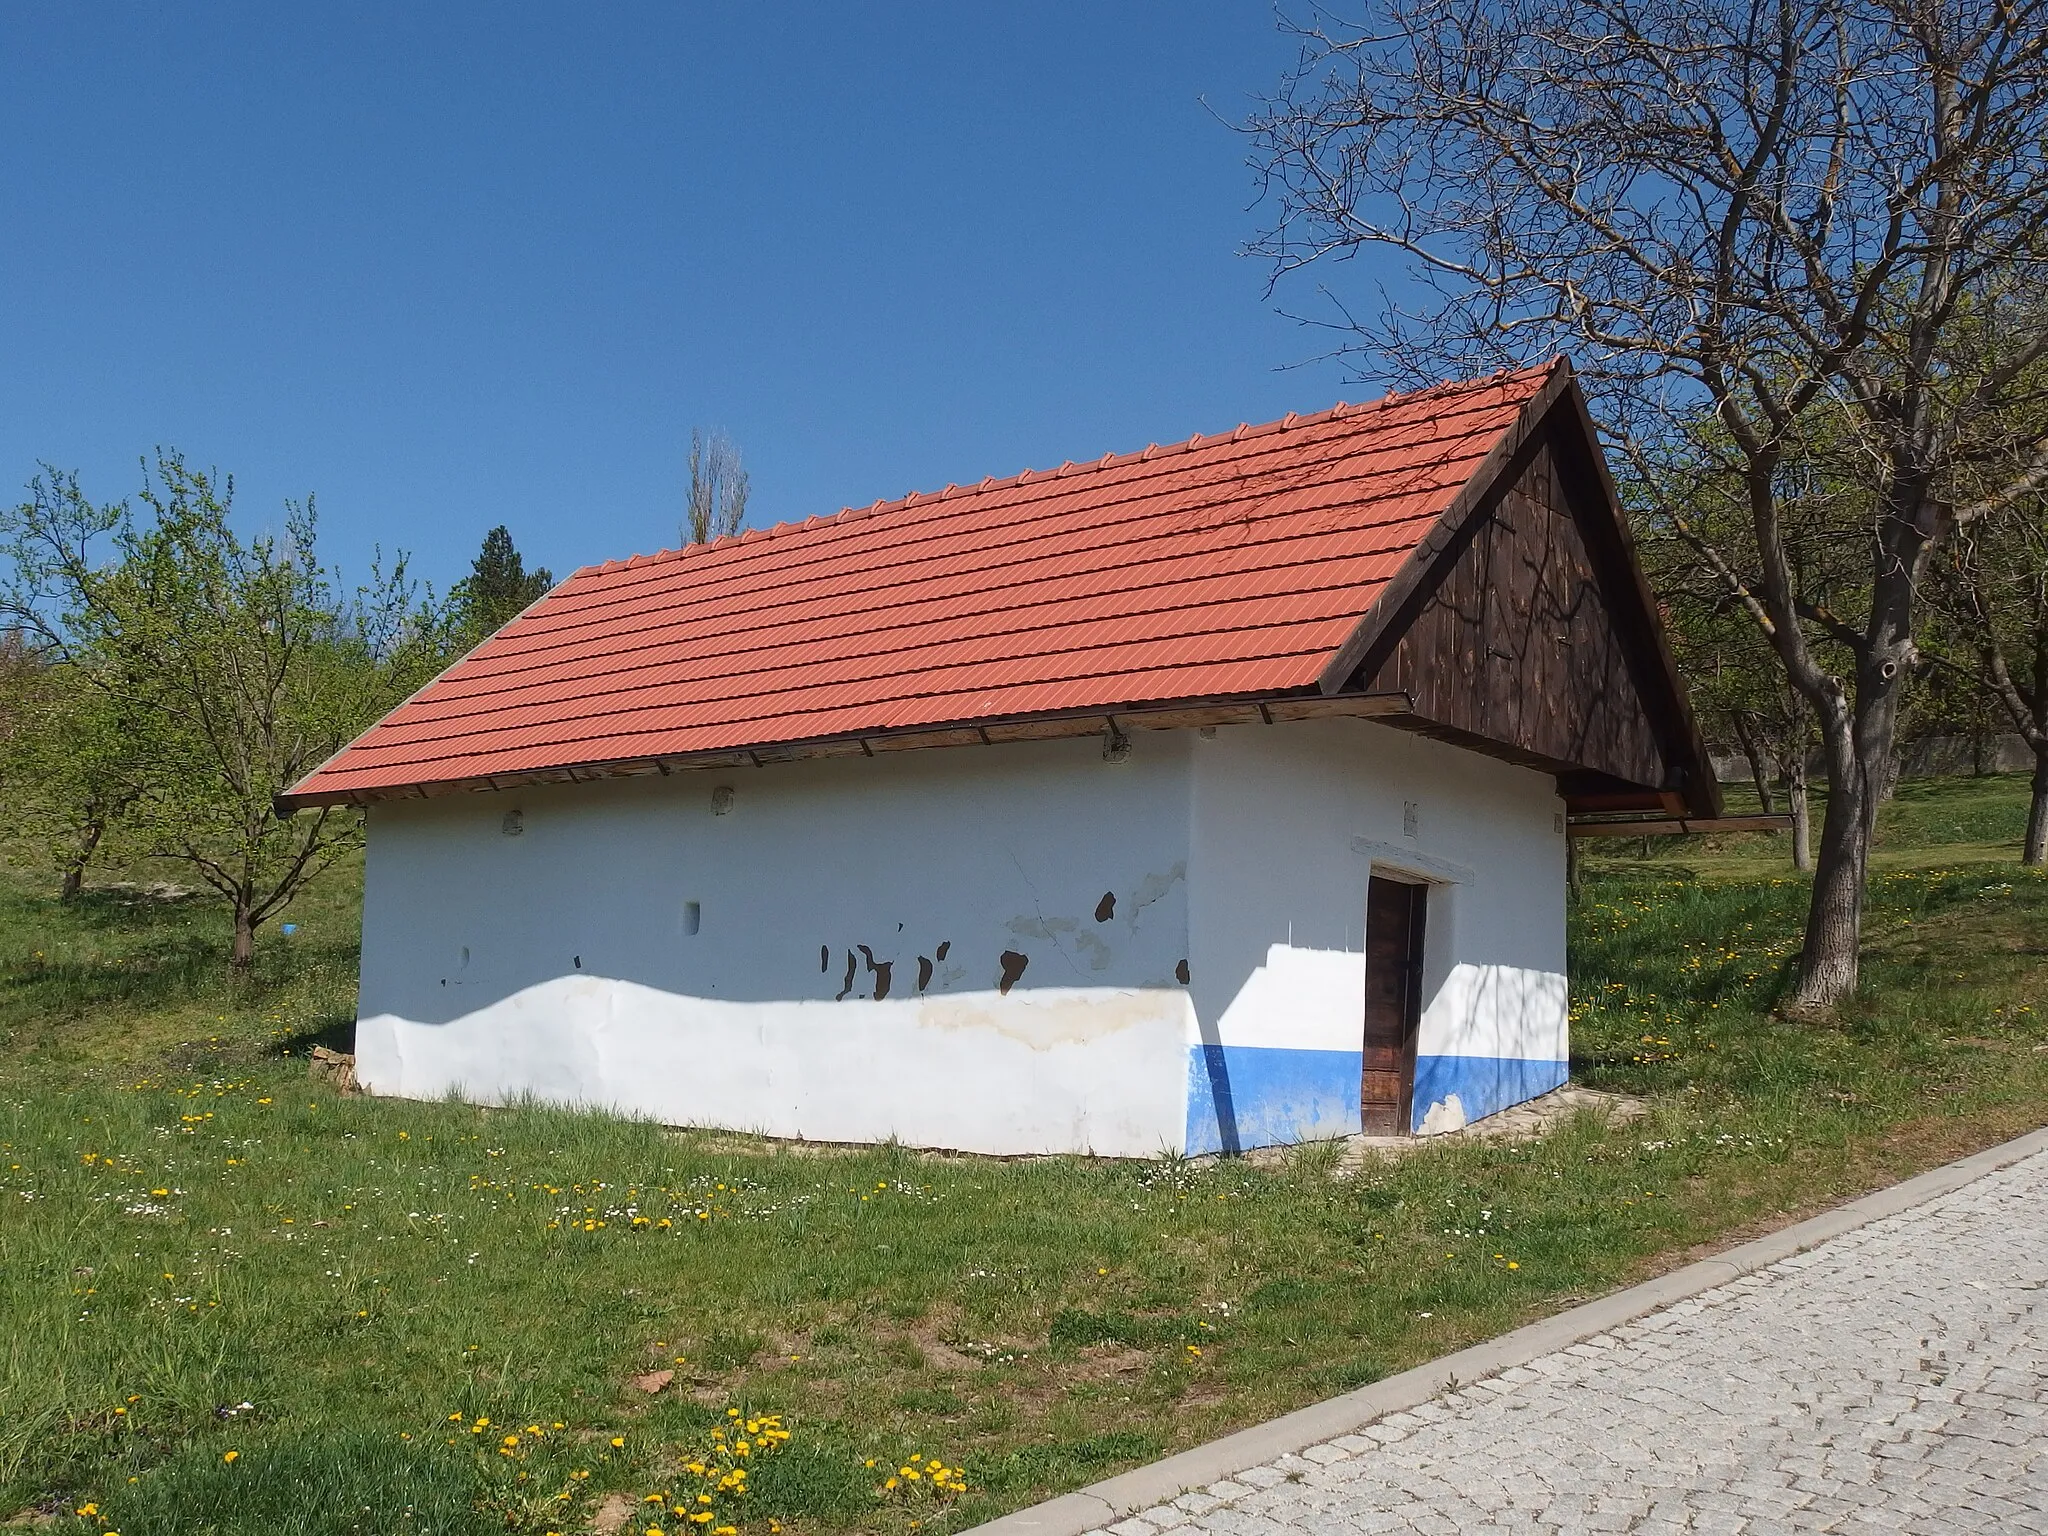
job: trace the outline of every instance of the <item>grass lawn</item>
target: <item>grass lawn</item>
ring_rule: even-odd
[[[1023,1161],[791,1148],[539,1108],[501,1110],[344,1097],[307,1073],[306,1049],[346,1025],[353,1001],[355,879],[339,875],[295,910],[296,935],[266,935],[253,983],[229,982],[218,909],[115,893],[61,910],[25,870],[0,870],[0,1517],[47,1518],[51,1530],[148,1533],[533,1532],[943,1533],[1412,1364],[1680,1261],[1690,1253],[2028,1129],[2048,1116],[2048,880],[2015,864],[2025,784],[2007,779],[1908,785],[1888,809],[1861,1001],[1825,1029],[1774,1020],[1804,898],[1777,838],[1666,841],[1642,861],[1609,844],[1574,914],[1575,1077],[1651,1100],[1651,1117],[1613,1130],[1590,1118],[1529,1146],[1436,1145],[1348,1180],[1331,1179],[1332,1149],[1304,1148],[1285,1165]]]

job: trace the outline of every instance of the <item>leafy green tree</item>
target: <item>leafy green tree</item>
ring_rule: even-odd
[[[70,476],[48,471],[31,483],[31,498],[0,518],[0,547],[11,567],[0,593],[0,615],[27,634],[92,719],[117,722],[125,745],[113,757],[127,802],[117,826],[134,855],[181,865],[231,907],[235,967],[252,963],[255,937],[314,877],[361,841],[361,816],[344,808],[280,816],[274,798],[432,676],[444,659],[443,636],[399,561],[351,592],[317,559],[314,503],[287,504],[284,531],[245,539],[231,526],[232,482],[190,467],[176,452],[160,451],[140,493],[141,516],[127,502],[93,505]]]
[[[501,524],[487,532],[469,575],[455,585],[450,594],[450,615],[455,635],[461,649],[473,648],[529,607],[555,585],[551,572],[544,567],[528,572],[507,528]]]
[[[139,739],[126,715],[122,692],[87,681],[74,663],[33,660],[9,676],[10,726],[0,744],[0,780],[6,784],[5,811],[15,833],[52,856],[61,873],[60,898],[69,903],[80,894],[88,871],[139,796],[143,765],[137,759]]]

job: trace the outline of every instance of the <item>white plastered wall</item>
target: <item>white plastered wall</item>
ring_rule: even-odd
[[[371,812],[357,1073],[373,1092],[507,1102],[528,1095],[686,1123],[836,1141],[885,1140],[997,1153],[1068,1151],[1137,1156],[1301,1140],[1357,1130],[1366,883],[1375,866],[1431,881],[1415,1124],[1441,1130],[1561,1082],[1565,1052],[1563,841],[1550,778],[1368,722],[1338,720],[1136,735],[1129,762],[1106,763],[1095,738],[943,750],[382,804]]]
[[[1284,726],[1223,728],[1194,742],[1189,908],[1192,991],[1202,1043],[1191,1055],[1188,1145],[1193,1151],[1357,1130],[1364,980],[1363,929],[1367,883],[1374,868],[1429,882],[1414,1129],[1447,1130],[1563,1082],[1567,1057],[1563,810],[1552,777],[1367,721],[1340,719]]]
[[[1190,733],[1146,733],[1123,764],[1105,762],[1098,738],[915,752],[381,804],[370,811],[357,1071],[372,1092],[504,1102],[528,1095],[686,1123],[828,1140],[903,1142],[989,1152],[1069,1151],[1146,1157],[1179,1145],[1185,1124],[1185,1059],[1195,1026],[1175,971],[1186,958]],[[1005,953],[1025,960],[1004,991]],[[729,813],[714,814],[717,788],[733,790]]]

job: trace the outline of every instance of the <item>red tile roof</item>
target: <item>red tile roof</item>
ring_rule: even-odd
[[[293,789],[288,803],[328,803],[502,777],[1073,711],[1277,695],[1308,688],[1552,371],[1548,366],[1330,411],[850,510],[701,545],[582,569]]]

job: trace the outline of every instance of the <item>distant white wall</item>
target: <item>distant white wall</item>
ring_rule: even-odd
[[[1094,738],[922,752],[379,804],[370,813],[357,1074],[372,1091],[422,1097],[454,1092],[497,1103],[528,1094],[695,1124],[833,1140],[885,1140],[993,1152],[1076,1151],[1145,1156],[1179,1145],[1185,1124],[1185,1057],[1193,1025],[1175,971],[1187,957],[1188,733],[1142,733],[1127,763],[1107,764]],[[729,814],[713,813],[717,787],[734,790]]]
[[[1430,880],[1414,1128],[1449,1129],[1561,1084],[1567,1062],[1563,809],[1551,777],[1366,721],[1332,720],[1272,728],[1232,727],[1193,742],[1189,922],[1193,998],[1202,1039],[1190,1052],[1188,1148],[1206,1150],[1352,1132],[1359,1128],[1364,982],[1363,929],[1367,884],[1375,863]]]
[[[1564,1080],[1564,851],[1550,779],[1364,721],[1134,734],[1129,762],[1107,764],[1095,738],[915,752],[381,804],[371,809],[357,1072],[372,1092],[506,1102],[528,1095],[690,1124],[837,1141],[885,1140],[996,1153],[1072,1151],[1131,1156],[1295,1141],[1358,1130],[1366,884],[1376,859],[1432,876],[1416,1123],[1434,1130],[1491,1112]]]

